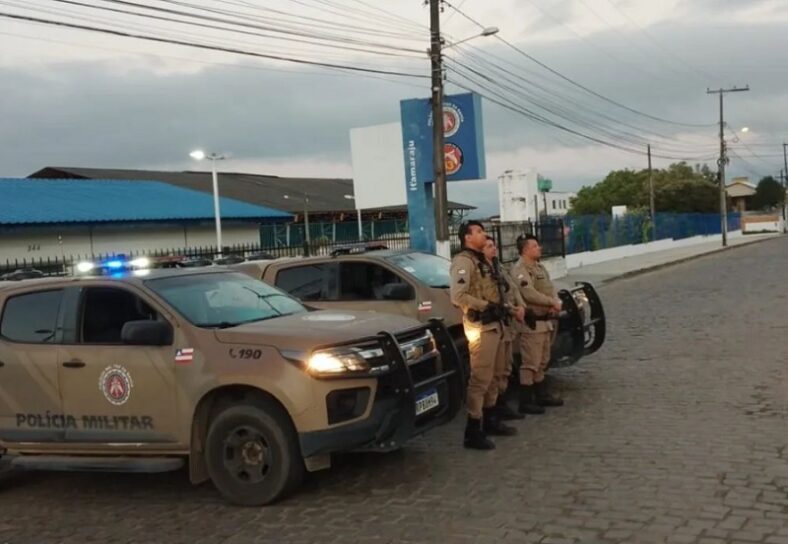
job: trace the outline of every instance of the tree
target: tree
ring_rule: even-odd
[[[752,199],[751,204],[752,209],[757,210],[761,210],[781,206],[785,197],[785,191],[782,185],[771,176],[767,176],[761,179],[756,189],[756,192]]]
[[[719,191],[715,180],[717,175],[705,165],[696,165],[694,169],[684,162],[671,164],[667,169],[654,169],[653,174],[655,193],[655,207],[658,212],[717,212],[719,204]],[[649,210],[649,193],[648,170],[637,171],[626,169],[611,172],[600,182],[593,186],[582,188],[572,203],[571,214],[578,215],[610,214],[614,205],[626,205],[629,210]]]

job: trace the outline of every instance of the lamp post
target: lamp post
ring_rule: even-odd
[[[218,252],[218,257],[222,257],[222,240],[221,221],[218,182],[218,176],[216,164],[216,160],[225,160],[227,155],[213,153],[207,154],[201,150],[195,150],[189,154],[194,159],[200,161],[206,159],[211,159],[212,169],[212,178],[215,222],[216,235]]]
[[[451,250],[449,238],[448,205],[444,143],[443,106],[444,89],[443,50],[482,36],[491,36],[498,33],[499,29],[495,27],[484,28],[481,33],[451,44],[445,44],[440,29],[440,22],[441,0],[429,0],[431,43],[428,51],[431,61],[431,86],[433,130],[433,162],[435,193],[436,253],[449,259]]]

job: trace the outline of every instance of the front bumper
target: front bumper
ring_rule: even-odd
[[[593,285],[587,282],[576,282],[576,286],[569,290],[560,290],[559,296],[563,303],[563,309],[558,320],[558,331],[552,348],[551,367],[571,366],[583,357],[598,351],[604,343],[606,334],[606,320],[603,305]]]
[[[464,398],[465,374],[457,349],[447,329],[440,320],[434,319],[425,324],[393,335],[387,332],[381,332],[376,336],[390,370],[386,373],[378,376],[378,386],[369,416],[362,420],[317,431],[299,433],[302,454],[304,458],[342,451],[376,451],[383,452],[398,449],[409,439],[452,420],[460,409]],[[438,354],[428,353],[414,360],[406,360],[400,345],[400,340],[427,330],[433,333]],[[426,394],[436,392],[438,396],[438,405],[423,414],[416,415],[416,402]]]

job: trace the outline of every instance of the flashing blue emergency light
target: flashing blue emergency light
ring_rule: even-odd
[[[106,261],[105,266],[110,269],[118,269],[123,268],[124,264],[123,261],[119,260]]]

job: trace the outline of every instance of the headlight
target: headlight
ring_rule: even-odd
[[[587,323],[590,319],[590,311],[591,311],[589,299],[583,291],[579,291],[574,294],[574,299],[577,305],[580,312],[583,323]]]
[[[77,264],[77,270],[81,273],[85,273],[89,272],[93,270],[95,266],[92,262],[81,262]]]
[[[146,257],[139,257],[129,262],[132,267],[137,268],[148,268],[150,265],[150,259]]]
[[[382,350],[370,350],[362,351],[357,348],[351,348],[343,350],[328,350],[315,352],[309,358],[307,362],[307,369],[314,377],[336,377],[344,375],[350,375],[365,374],[370,372],[371,366],[369,360],[382,354]]]

